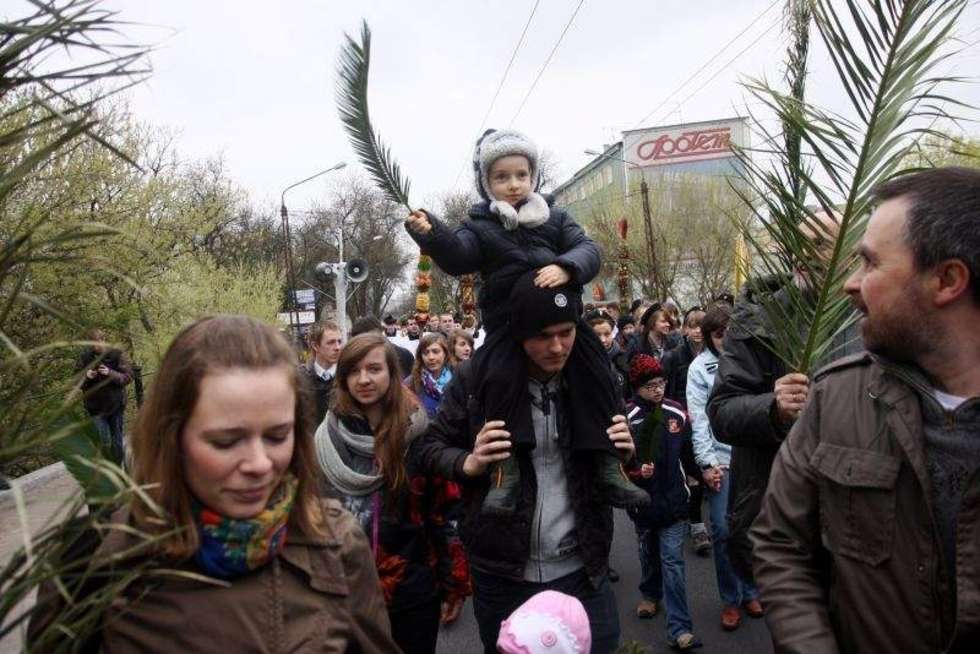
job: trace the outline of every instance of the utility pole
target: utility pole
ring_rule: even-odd
[[[295,340],[299,343],[299,337],[300,331],[298,305],[296,299],[296,283],[295,274],[291,252],[291,237],[288,211],[283,200],[281,203],[281,214],[283,234],[285,240],[284,255],[288,286],[288,301],[287,305],[290,312],[290,329]]]
[[[659,278],[659,271],[657,265],[657,261],[652,221],[652,214],[649,201],[649,190],[645,175],[641,172],[641,182],[640,187],[644,217],[644,228],[647,251],[648,264],[650,268],[650,272],[651,286],[655,292],[659,293],[660,290],[658,286]]]
[[[344,236],[343,229],[344,225],[342,216],[338,232],[338,262],[334,277],[335,297],[336,315],[336,319],[342,331],[343,340],[345,341],[348,333],[346,304],[347,298],[347,277],[344,258]]]

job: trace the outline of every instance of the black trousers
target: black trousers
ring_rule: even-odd
[[[441,603],[437,596],[429,600],[406,609],[388,612],[394,641],[405,654],[435,654],[440,624]]]
[[[480,572],[474,569],[472,573],[474,587],[473,606],[485,654],[495,654],[501,623],[515,610],[534,595],[545,590],[555,590],[575,597],[582,602],[589,619],[592,642],[591,654],[611,654],[619,647],[620,628],[617,604],[608,579],[604,577],[598,589],[593,587],[584,569],[552,581],[544,583],[511,580]]]

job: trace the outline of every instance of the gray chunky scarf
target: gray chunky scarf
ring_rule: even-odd
[[[353,455],[374,460],[374,435],[370,433],[358,433],[347,428],[334,412],[330,411],[315,433],[315,444],[318,462],[327,482],[341,494],[349,496],[362,496],[371,494],[382,487],[384,479],[375,465],[372,472],[367,474],[354,470],[338,449],[337,443],[342,443]],[[428,417],[423,409],[418,408],[412,413],[405,437],[406,448],[415,438],[424,433],[428,426]]]

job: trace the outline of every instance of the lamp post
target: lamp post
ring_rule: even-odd
[[[290,311],[290,327],[294,329],[294,337],[298,337],[299,331],[299,323],[298,306],[296,300],[296,282],[291,251],[291,237],[288,211],[284,202],[285,194],[290,190],[294,188],[328,173],[344,168],[347,163],[342,161],[327,169],[321,171],[288,186],[281,192],[281,206],[280,210],[284,240],[284,259],[289,287],[289,296],[288,307]]]
[[[657,291],[658,273],[656,251],[652,225],[652,214],[649,202],[649,189],[645,177],[641,170],[640,181],[640,188],[644,218],[644,232],[652,285]],[[639,165],[626,159],[608,154],[604,154],[594,150],[588,149],[583,152],[591,156],[616,159],[630,166],[639,168]]]

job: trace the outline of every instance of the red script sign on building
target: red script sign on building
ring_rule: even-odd
[[[677,135],[663,134],[656,139],[643,141],[636,146],[637,158],[644,161],[655,160],[669,160],[684,159],[693,157],[706,158],[711,155],[729,156],[730,150],[731,129],[727,128],[687,131]]]

